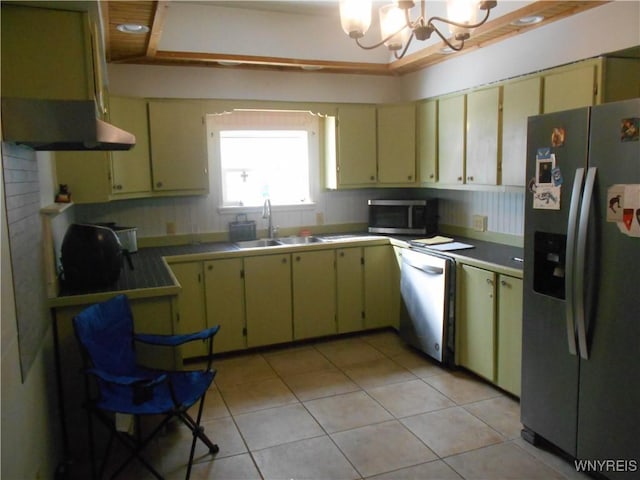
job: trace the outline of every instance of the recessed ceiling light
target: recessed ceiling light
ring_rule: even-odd
[[[148,33],[150,29],[148,26],[139,24],[121,24],[117,25],[116,29],[123,33],[136,34],[141,34]]]
[[[544,17],[539,15],[536,15],[532,16],[526,16],[512,22],[511,24],[515,26],[527,26],[539,23],[544,19]]]
[[[302,65],[300,68],[304,70],[311,71],[320,70],[324,68],[322,66],[314,65]]]

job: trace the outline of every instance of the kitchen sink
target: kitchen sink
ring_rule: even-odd
[[[260,239],[236,242],[234,245],[241,249],[248,248],[261,248],[274,246],[278,246],[282,245],[278,240],[274,239],[264,238],[266,239]]]
[[[306,244],[319,243],[324,241],[321,238],[313,236],[293,236],[291,237],[286,237],[278,238],[277,241],[284,245],[302,245]]]

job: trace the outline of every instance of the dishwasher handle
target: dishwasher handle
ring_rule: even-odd
[[[416,265],[411,263],[407,263],[407,265],[411,267],[421,271],[428,274],[435,275],[441,275],[445,272],[443,268],[429,265]]]

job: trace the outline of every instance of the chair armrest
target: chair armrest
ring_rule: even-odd
[[[214,327],[190,334],[174,335],[134,334],[134,340],[149,344],[165,346],[178,346],[190,341],[199,340],[205,340],[213,337],[219,331],[220,325]]]
[[[92,368],[86,370],[86,372],[95,376],[106,382],[123,386],[130,386],[137,385],[147,387],[152,387],[167,380],[167,374],[160,374],[154,377],[137,377],[114,375],[99,369]]]

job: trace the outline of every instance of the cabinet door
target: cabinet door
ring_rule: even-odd
[[[491,381],[495,380],[495,363],[494,359],[495,345],[495,273],[467,265],[462,264],[458,270],[459,275],[457,329],[458,363],[463,366]]]
[[[289,342],[293,340],[292,329],[292,304],[290,254],[249,257],[244,259],[245,277],[245,292],[247,335],[247,347],[251,348],[257,346]]]
[[[337,334],[336,317],[336,286],[333,249],[324,251],[292,253],[293,303],[293,333],[296,340]]]
[[[377,114],[378,183],[400,184],[405,183],[414,184],[416,177],[415,173],[416,167],[415,132],[415,104],[403,104],[401,105],[387,105],[378,107]]]
[[[208,173],[208,164],[206,144],[206,130],[202,104],[196,102],[177,101],[173,102],[149,102],[148,106],[152,167],[153,189],[157,191],[186,191],[191,190],[207,192],[209,188]]]
[[[543,113],[548,113],[572,109],[594,105],[596,98],[596,82],[597,68],[596,64],[590,63],[585,65],[544,76],[544,100]]]
[[[363,320],[364,316],[363,302],[364,300],[363,267],[363,257],[362,248],[358,247],[336,249],[337,304],[338,333],[343,333],[359,331],[363,330],[364,326]]]
[[[500,106],[500,86],[471,92],[467,96],[467,121],[466,144],[466,183],[470,184],[491,185],[497,185],[498,161],[498,145]]]
[[[522,303],[523,283],[521,279],[502,275],[498,275],[498,313],[497,336],[498,340],[497,351],[497,374],[496,383],[502,388],[516,396],[520,396],[521,376],[522,336]]]
[[[338,110],[337,133],[337,146],[338,186],[375,184],[377,180],[376,124],[376,106],[364,105],[357,106],[341,106]]]
[[[439,182],[445,184],[464,184],[464,177],[466,114],[466,95],[457,96],[440,99],[438,107],[438,166]]]
[[[243,273],[243,262],[241,258],[223,259],[204,262],[206,311],[207,327],[218,325],[221,327],[215,338],[214,347],[214,352],[223,352],[246,349],[245,332],[245,300]]]
[[[392,313],[392,306],[391,284],[392,272],[391,268],[393,259],[393,248],[387,245],[364,247],[364,272],[365,328],[368,329],[384,327],[392,325],[396,323]]]
[[[417,134],[416,142],[417,152],[417,158],[419,177],[419,182],[424,183],[435,183],[438,179],[437,172],[438,138],[438,100],[429,100],[429,101],[418,103],[416,119],[417,126],[416,130]]]
[[[109,101],[110,107],[110,119],[113,124],[135,135],[137,144],[129,151],[112,151],[112,193],[116,196],[139,193],[147,193],[151,191],[151,171],[149,150],[147,108],[145,99],[137,98],[110,97]]]
[[[94,100],[94,90],[93,67],[89,26],[86,13],[24,6],[7,5],[3,1],[1,16],[1,53],[2,59],[1,88],[3,97],[39,98],[73,100]]]
[[[182,288],[178,296],[178,310],[179,314],[175,330],[176,334],[185,334],[192,333],[203,330],[206,326],[204,288],[202,274],[202,262],[191,262],[189,263],[178,263],[170,265],[171,269]],[[206,343],[199,341],[193,341],[180,346],[183,358],[196,357],[206,355]]]
[[[508,83],[503,86],[502,131],[501,178],[501,185],[525,186],[526,181],[525,177],[526,157],[527,121],[529,116],[540,114],[541,90],[542,78],[536,77],[520,81]]]
[[[111,197],[110,166],[111,152],[99,151],[57,151],[55,153],[56,179],[58,184],[66,184],[71,194],[72,201],[76,204],[109,202]]]

